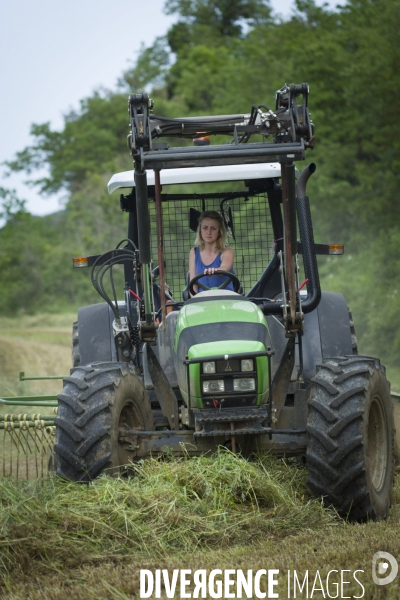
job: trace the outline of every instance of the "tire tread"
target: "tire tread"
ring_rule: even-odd
[[[71,370],[71,376],[64,378],[64,387],[58,398],[58,415],[55,420],[57,426],[55,450],[57,457],[57,473],[68,480],[87,482],[106,470],[116,472],[114,440],[118,438],[118,430],[112,435],[114,400],[120,389],[138,390],[143,396],[144,402],[137,402],[147,414],[151,414],[151,406],[142,384],[131,366],[125,363],[93,363],[92,365],[78,366]],[[122,381],[126,384],[121,387]]]
[[[327,502],[333,505],[340,514],[352,520],[360,520],[385,517],[389,508],[394,474],[393,442],[394,438],[393,412],[388,407],[388,393],[390,399],[390,388],[385,376],[385,371],[377,358],[353,355],[346,357],[334,357],[325,359],[318,367],[311,385],[308,404],[309,414],[307,425],[307,459],[309,474],[309,485],[314,494],[324,496]],[[365,454],[365,444],[364,433],[368,416],[366,409],[375,389],[382,390],[381,399],[388,436],[388,460],[384,476],[383,496],[376,500],[377,494],[369,483],[369,464]]]

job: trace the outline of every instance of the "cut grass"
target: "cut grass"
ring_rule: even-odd
[[[14,600],[25,598],[47,600],[98,598],[102,599],[139,598],[139,569],[204,569],[279,569],[279,597],[286,598],[287,572],[296,569],[303,579],[307,569],[313,579],[318,569],[323,580],[330,570],[365,571],[359,575],[366,591],[365,598],[398,598],[399,588],[396,582],[382,590],[371,582],[371,556],[379,550],[385,550],[400,558],[400,488],[397,481],[389,519],[377,523],[351,524],[341,520],[319,500],[311,498],[306,488],[306,469],[268,456],[248,462],[224,450],[212,457],[199,457],[190,459],[150,460],[138,465],[136,475],[127,479],[104,476],[89,485],[77,485],[56,480],[41,482],[21,482],[17,484],[5,479],[0,481],[1,522],[0,549],[4,596]],[[360,596],[361,588],[353,582],[344,589],[348,596]],[[322,593],[314,593],[313,598],[323,598]]]
[[[88,486],[77,485],[56,480],[40,482],[21,482],[17,484],[4,478],[0,483],[1,519],[0,552],[2,567],[11,578],[32,573],[38,574],[66,567],[75,568],[85,563],[121,558],[129,555],[146,559],[164,559],[172,553],[184,556],[199,549],[228,548],[235,544],[247,544],[274,536],[283,536],[304,529],[316,529],[339,522],[334,512],[323,508],[320,502],[310,498],[305,487],[305,471],[269,457],[250,463],[226,451],[220,451],[213,457],[198,457],[185,460],[171,459],[167,461],[149,460],[139,465],[135,477],[113,479],[105,475]]]

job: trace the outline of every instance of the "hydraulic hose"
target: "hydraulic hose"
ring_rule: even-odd
[[[297,191],[298,195],[296,199],[297,214],[298,218],[300,237],[303,249],[303,259],[305,275],[308,280],[307,287],[308,294],[306,299],[302,304],[302,312],[308,313],[314,310],[319,304],[321,297],[321,292],[317,262],[315,250],[310,208],[309,199],[306,193],[306,187],[309,177],[316,171],[316,165],[313,163],[304,168],[299,178],[297,185]]]
[[[263,301],[262,306],[261,304],[260,308],[265,315],[269,315],[278,314],[282,315],[282,299],[281,301],[277,300],[279,301]]]

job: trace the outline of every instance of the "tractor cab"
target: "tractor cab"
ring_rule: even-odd
[[[151,256],[158,259],[157,226],[157,217],[162,227],[163,252],[165,265],[165,281],[175,301],[189,299],[188,263],[189,251],[193,247],[199,215],[206,210],[215,210],[221,213],[228,235],[228,243],[235,252],[234,271],[240,283],[244,294],[261,295],[266,282],[271,278],[272,269],[262,278],[267,266],[282,245],[283,229],[280,205],[280,163],[234,166],[230,165],[201,168],[170,169],[160,172],[161,206],[158,218],[155,197],[154,171],[147,172],[150,224]],[[121,209],[130,213],[130,236],[137,237],[134,208],[136,196],[134,171],[115,174],[109,181],[108,188],[110,195],[117,191],[126,192],[120,196]],[[273,228],[273,218],[280,238],[276,245]],[[278,291],[280,284],[270,291]]]

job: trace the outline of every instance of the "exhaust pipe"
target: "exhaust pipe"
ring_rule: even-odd
[[[315,163],[311,163],[311,164],[305,167],[301,173],[298,180],[297,185],[297,191],[298,197],[302,197],[306,196],[306,189],[307,183],[311,175],[316,171],[316,167]]]
[[[298,180],[296,204],[300,236],[303,248],[303,260],[306,279],[308,279],[307,288],[308,295],[306,299],[302,304],[302,312],[308,313],[314,310],[319,304],[321,297],[321,292],[318,268],[315,250],[310,208],[309,199],[306,193],[306,186],[309,179],[316,169],[316,165],[313,163],[304,168]]]

